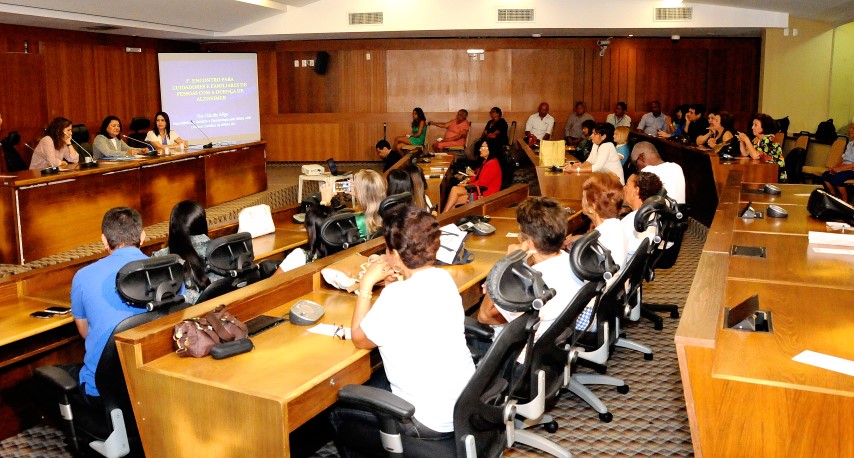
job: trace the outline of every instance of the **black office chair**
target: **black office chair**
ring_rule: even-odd
[[[93,151],[92,145],[90,142],[90,136],[88,128],[85,124],[76,124],[72,126],[72,139],[78,144],[72,145],[81,157],[87,156],[92,157]]]
[[[210,241],[206,250],[206,257],[207,269],[224,277],[211,283],[200,294],[196,302],[199,303],[246,286],[262,279],[262,271],[255,262],[251,234],[247,232],[242,232],[221,237]]]
[[[657,235],[652,244],[646,270],[646,283],[654,281],[656,269],[667,269],[672,268],[678,258],[684,234],[687,229],[687,215],[690,210],[690,206],[686,204],[679,204],[665,194],[657,196],[652,196],[646,200],[636,215],[635,224],[635,229],[641,231],[650,226],[656,227]],[[658,304],[643,302],[642,297],[642,288],[637,288],[635,301],[641,303],[641,316],[652,321],[656,330],[663,330],[663,319],[656,313],[669,312],[672,319],[679,318],[678,304]]]
[[[144,456],[135,419],[114,338],[116,334],[151,321],[188,306],[180,293],[183,275],[183,269],[177,254],[130,262],[117,273],[116,287],[119,294],[130,306],[154,310],[126,318],[115,327],[103,351],[96,370],[95,379],[100,395],[98,403],[90,403],[85,400],[78,386],[78,380],[73,379],[63,368],[55,366],[43,366],[34,370],[34,381],[45,386],[45,392],[53,393],[58,399],[66,436],[66,443],[74,454],[79,455],[94,452],[106,457]]]
[[[127,136],[140,142],[144,142],[147,132],[151,126],[151,122],[148,118],[144,117],[134,117],[130,124],[128,129],[133,132]],[[138,143],[130,146],[135,148],[140,146]],[[144,132],[139,132],[142,130]]]
[[[359,230],[356,220],[356,214],[351,212],[344,212],[332,215],[321,225],[320,234],[321,242],[332,252],[340,251],[364,242],[368,239],[361,236]]]
[[[410,192],[401,192],[403,193],[394,194],[386,197],[379,203],[378,213],[382,218],[386,218],[386,213],[390,211],[394,208],[399,205],[412,203],[412,196]]]
[[[490,272],[487,282],[496,303],[509,310],[520,311],[525,313],[507,325],[489,349],[456,402],[454,412],[454,438],[440,441],[427,441],[401,434],[398,425],[411,420],[415,413],[414,406],[391,393],[378,388],[353,385],[345,386],[339,393],[338,400],[372,410],[380,420],[383,446],[390,457],[500,457],[506,448],[516,442],[537,446],[546,440],[527,431],[517,431],[513,425],[516,415],[537,418],[543,414],[544,396],[534,396],[535,401],[519,405],[510,395],[510,387],[513,382],[513,364],[523,348],[533,340],[534,327],[539,320],[538,315],[539,304],[545,303],[553,294],[542,281],[541,274],[527,266],[525,252],[517,251],[499,261]],[[363,431],[355,423],[342,428],[360,444]],[[535,385],[542,390],[545,382],[544,374],[538,373]],[[568,456],[568,452],[551,443],[553,447],[562,451],[561,456]]]
[[[785,167],[787,175],[787,183],[793,184],[804,183],[804,174],[803,170],[806,160],[806,155],[807,153],[805,149],[800,147],[796,147],[791,150],[785,159]]]
[[[20,142],[21,138],[18,131],[10,131],[5,138],[1,140],[4,155],[8,172],[16,172],[26,170],[28,169],[28,165],[23,159],[17,149],[17,146]]]
[[[520,401],[530,399],[538,394],[534,391],[527,391],[536,386],[535,375],[541,370],[545,375],[545,407],[547,411],[554,407],[564,392],[569,391],[584,399],[589,391],[573,372],[579,349],[578,344],[578,333],[574,331],[576,319],[590,302],[601,298],[605,287],[605,280],[616,268],[607,266],[606,259],[592,247],[597,243],[599,233],[594,231],[574,243],[570,255],[570,264],[573,274],[586,282],[552,324],[533,345],[527,383],[517,394],[521,396]],[[525,427],[543,425],[547,431],[552,433],[558,430],[558,424],[550,416],[546,415],[539,419],[524,422]]]

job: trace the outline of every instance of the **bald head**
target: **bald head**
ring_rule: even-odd
[[[538,109],[538,113],[541,118],[544,118],[549,112],[549,104],[545,102],[543,102],[539,105]]]
[[[643,141],[636,144],[632,150],[631,155],[631,161],[635,163],[639,171],[648,165],[659,165],[662,161],[660,156],[654,145],[649,142]]]

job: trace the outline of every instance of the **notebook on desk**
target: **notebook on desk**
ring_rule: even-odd
[[[345,176],[352,175],[352,171],[339,170],[333,158],[327,159],[327,164],[329,168],[331,176]]]

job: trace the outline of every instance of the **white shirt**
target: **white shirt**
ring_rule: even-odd
[[[613,278],[606,283],[606,288],[615,287],[614,283],[625,266],[627,258],[627,243],[620,220],[613,218],[609,218],[604,221],[598,226],[595,229],[600,233],[599,242],[604,248],[608,249],[614,262],[619,265],[619,270],[613,274]],[[576,329],[581,330],[585,329],[589,320],[591,319],[595,298],[581,313],[576,323]],[[590,326],[589,331],[592,332],[596,330],[596,324],[595,322]]]
[[[569,260],[569,254],[564,250],[558,255],[533,265],[532,268],[542,273],[542,278],[548,287],[555,289],[556,295],[543,306],[539,313],[540,323],[535,335],[535,342],[548,329],[567,307],[584,284],[572,271]],[[496,304],[496,308],[509,323],[524,313],[522,312],[513,312],[505,310]],[[516,361],[524,363],[525,352],[524,350]]]
[[[647,165],[641,171],[653,173],[658,176],[667,192],[668,196],[676,200],[676,202],[681,204],[686,202],[685,191],[685,178],[682,168],[678,164],[670,162],[664,162],[657,165]]]
[[[409,279],[388,284],[362,321],[361,326],[367,337],[378,346],[393,393],[416,406],[415,418],[436,432],[453,432],[453,411],[457,399],[474,372],[474,365],[464,336],[464,313],[461,299],[451,275],[438,267],[415,272]]]
[[[617,120],[615,114],[611,113],[606,117],[606,122],[617,127],[623,126],[631,128],[631,118],[627,115],[624,114],[621,119]]]
[[[591,164],[593,172],[613,172],[619,179],[621,184],[625,185],[625,181],[622,164],[619,156],[613,143],[609,142],[598,145],[594,144],[588,157],[586,162]]]
[[[173,130],[170,130],[170,133],[167,138],[167,143],[164,143],[159,135],[155,134],[153,130],[152,130],[147,133],[145,140],[147,142],[153,142],[155,141],[165,145],[163,146],[170,146],[176,142],[177,140],[181,139],[180,135]]]
[[[652,242],[656,234],[656,228],[651,226],[647,228],[644,232],[636,232],[634,226],[634,221],[638,210],[635,210],[626,215],[621,221],[620,219],[627,245],[627,259],[631,258],[637,250],[637,249],[644,239],[647,238]]]
[[[555,121],[553,117],[548,113],[544,118],[540,118],[539,113],[533,113],[528,119],[526,123],[525,131],[529,132],[541,140],[547,134],[551,135]]]

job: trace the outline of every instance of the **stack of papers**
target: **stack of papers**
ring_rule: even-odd
[[[455,224],[448,224],[448,225],[441,227],[440,246],[437,252],[436,259],[446,264],[452,264],[460,248],[463,244],[468,233],[459,229]]]
[[[309,332],[317,334],[324,335],[332,337],[338,327],[338,326],[331,324],[318,324],[313,327],[308,329]],[[344,327],[344,329],[346,340],[351,340],[351,327]]]

